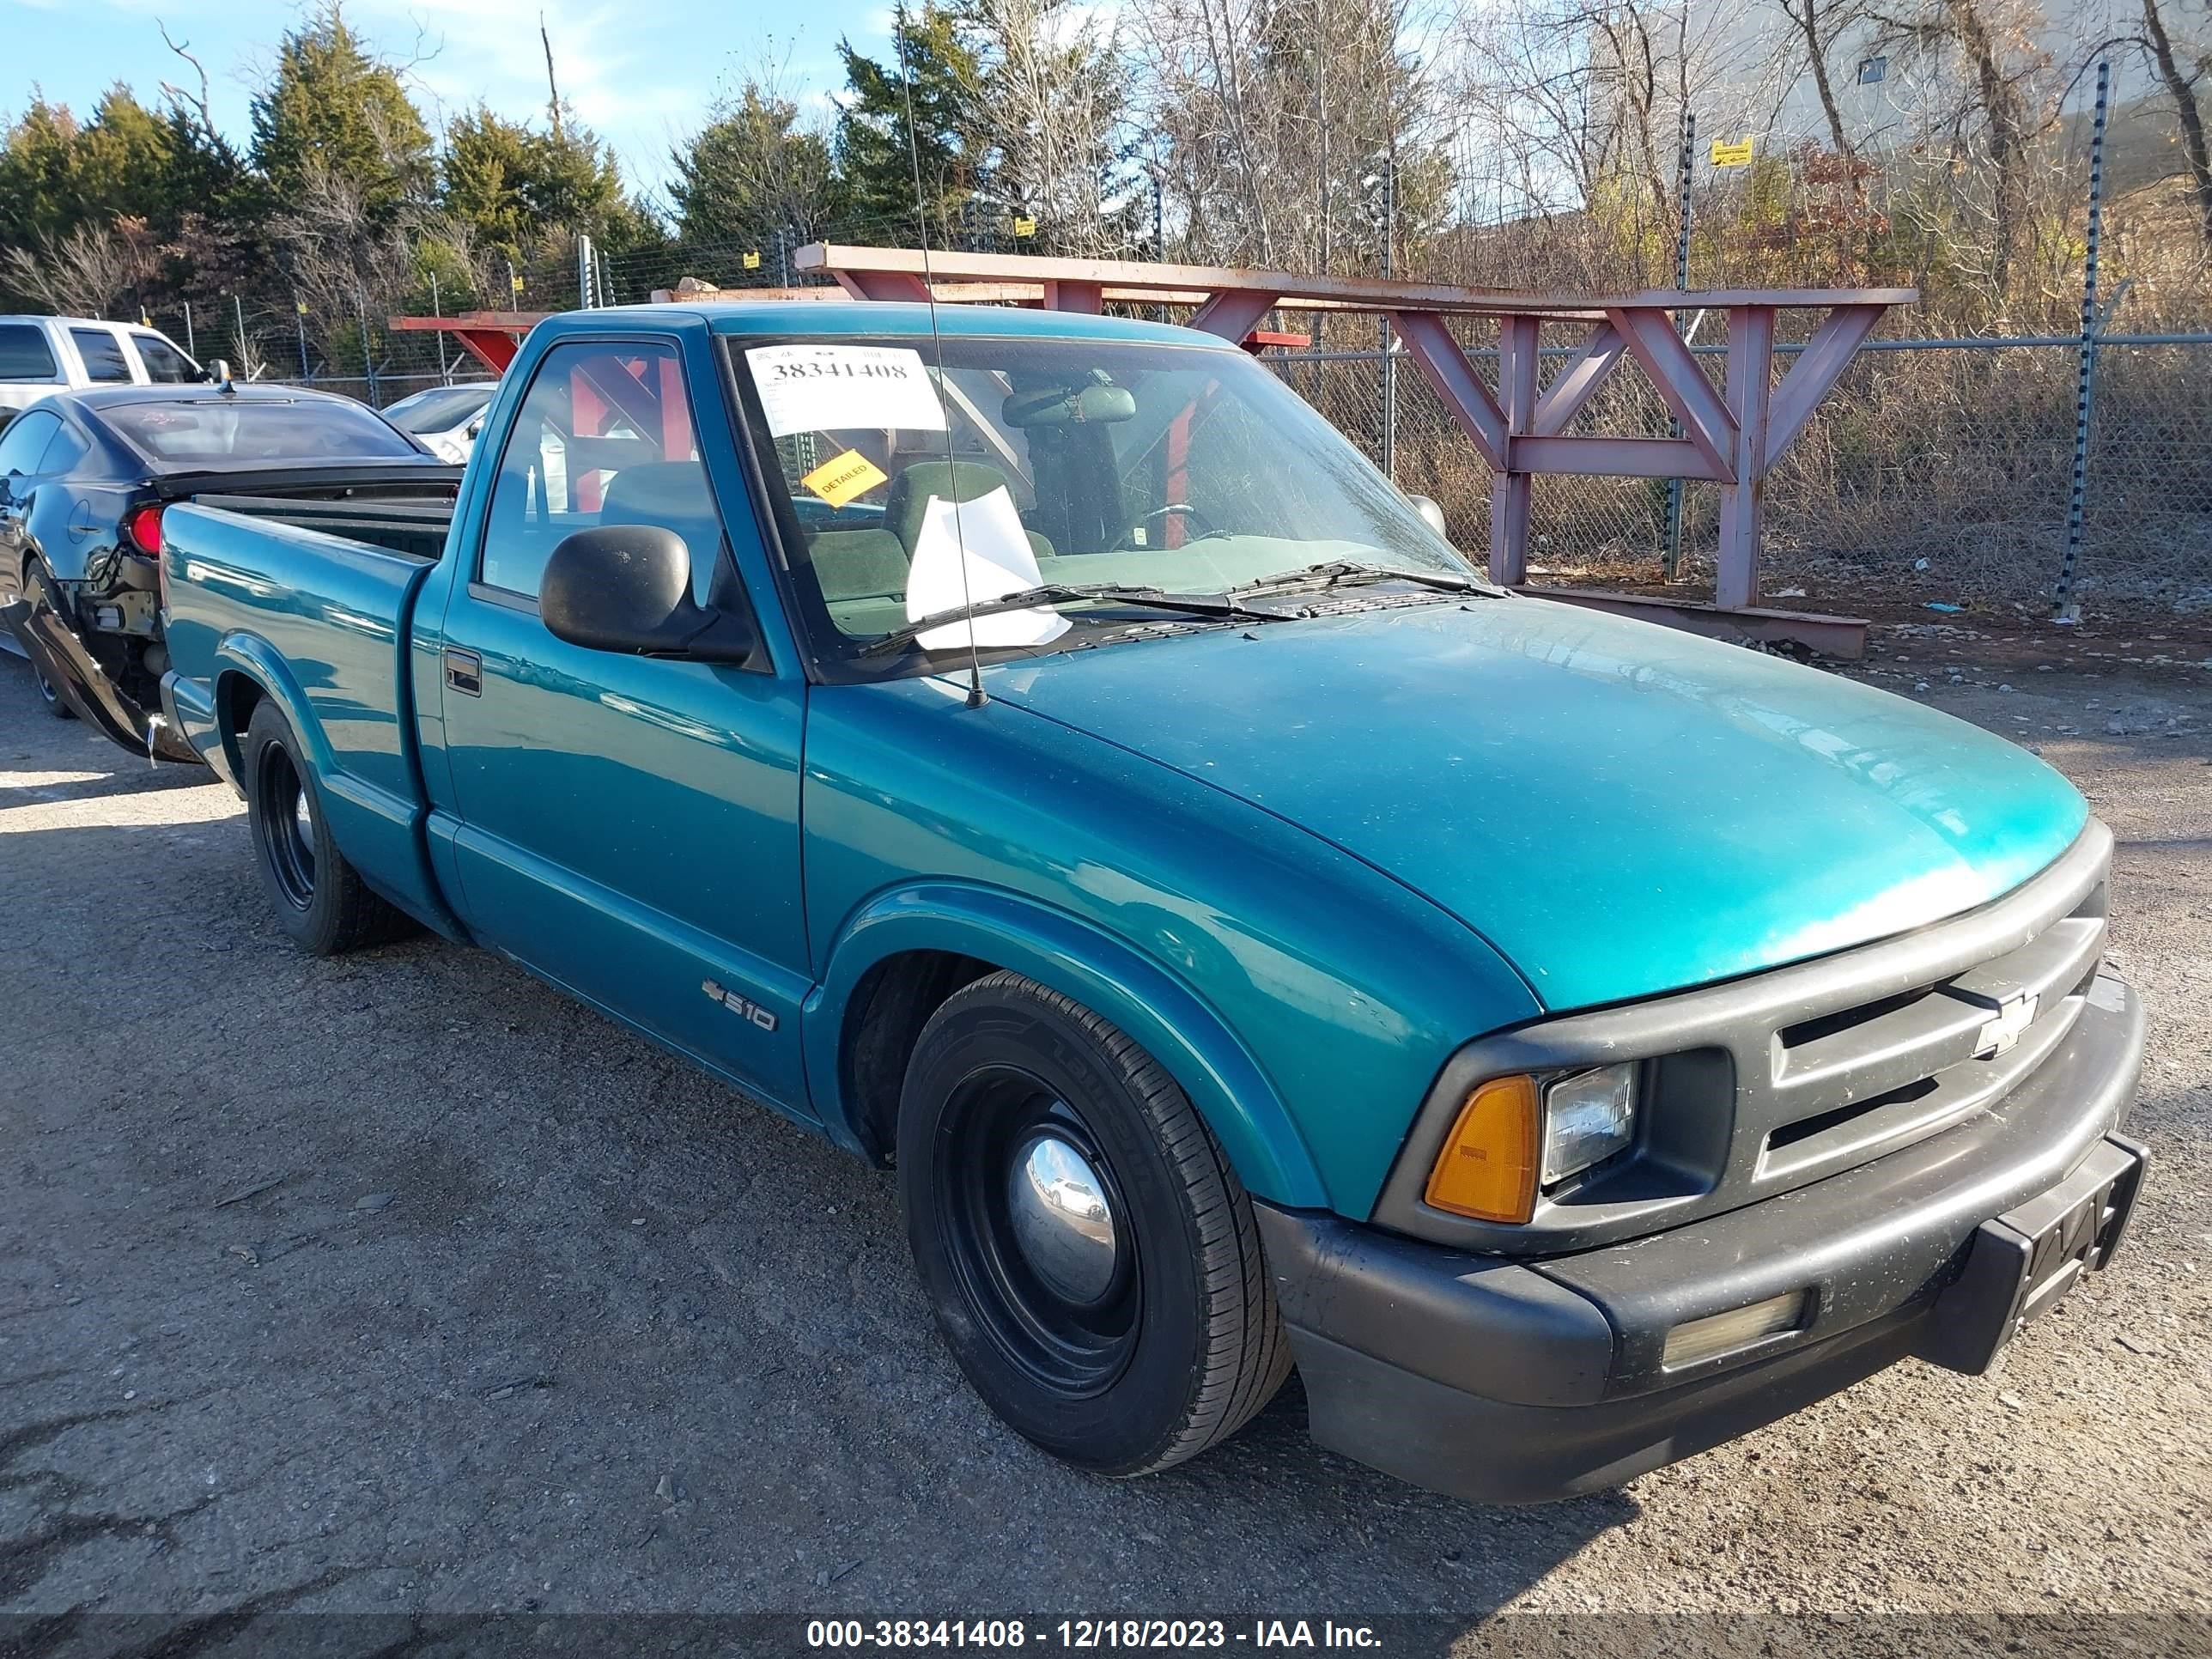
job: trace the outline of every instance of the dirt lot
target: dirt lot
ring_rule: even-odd
[[[7,1040],[0,1075],[0,1651],[92,1652],[116,1638],[98,1612],[159,1614],[131,1638],[178,1656],[225,1650],[280,1610],[753,1612],[1333,1614],[1656,1612],[2112,1613],[2147,1643],[2174,1610],[2212,1611],[2212,670],[2158,646],[2093,659],[2110,641],[2012,648],[1964,635],[1888,631],[1867,674],[2034,746],[2077,780],[2119,836],[2114,958],[2149,1001],[2154,1040],[2136,1126],[2158,1159],[2130,1250],[1980,1380],[1907,1364],[1778,1427],[1605,1495],[1534,1511],[1482,1510],[1409,1489],[1309,1445],[1296,1387],[1225,1450],[1163,1479],[1109,1485],[1071,1474],[995,1425],[940,1350],[909,1273],[890,1183],[488,956],[423,939],[332,963],[298,956],[268,921],[234,798],[192,772],[151,771],[37,709],[23,664],[0,657],[0,929]],[[421,1632],[332,1650],[414,1652]]]

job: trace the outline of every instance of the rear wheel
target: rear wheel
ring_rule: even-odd
[[[47,713],[57,719],[75,720],[76,715],[56,685],[49,680],[34,659],[32,665],[39,696]],[[26,559],[21,571],[21,591],[23,597],[35,603],[43,602],[46,589],[37,579],[48,569],[35,554]]]
[[[1270,1399],[1290,1370],[1291,1355],[1265,1272],[1249,1201],[1218,1146],[1178,1086],[1123,1033],[1080,1006],[1020,975],[1001,971],[958,991],[931,1019],[919,1039],[902,1093],[897,1159],[911,1246],[943,1334],[970,1383],[1004,1421],[1049,1452],[1095,1473],[1127,1477],[1169,1468],[1230,1437]]]
[[[332,955],[398,936],[410,927],[406,916],[368,889],[335,844],[295,734],[276,703],[264,700],[254,708],[243,746],[243,770],[258,865],[283,930],[302,948],[317,956]]]

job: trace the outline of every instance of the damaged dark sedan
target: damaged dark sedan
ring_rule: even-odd
[[[165,727],[158,712],[160,678],[167,667],[159,593],[162,514],[187,499],[344,535],[361,514],[373,514],[388,534],[417,524],[426,551],[441,546],[461,473],[358,402],[302,388],[231,384],[118,386],[55,394],[27,410],[0,434],[0,639],[30,656],[48,709],[58,717],[88,719],[111,737],[161,759],[197,760]]]

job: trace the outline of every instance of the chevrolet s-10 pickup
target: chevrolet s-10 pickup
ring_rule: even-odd
[[[496,951],[860,1155],[895,1170],[918,1274],[953,1357],[1004,1421],[1060,1458],[1105,1475],[1159,1471],[1232,1435],[1297,1368],[1317,1440],[1408,1480],[1480,1501],[1537,1501],[1613,1485],[1765,1423],[1908,1355],[1972,1374],[2120,1243],[2145,1164],[2122,1129],[2143,1044],[2139,1003],[2103,963],[2111,836],[2057,771],[1984,731],[1838,677],[1717,641],[1493,588],[1444,541],[1431,503],[1402,494],[1260,362],[1208,335],[1102,317],[860,303],[604,309],[541,323],[504,379],[434,557],[416,515],[380,536],[374,502],[349,510],[344,533],[179,502],[163,521],[164,722],[243,793],[264,884],[285,930],[308,951],[342,951],[416,926]]]

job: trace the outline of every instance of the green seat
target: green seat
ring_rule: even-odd
[[[896,535],[881,528],[842,532],[823,532],[811,538],[808,555],[824,600],[833,602],[876,597],[900,598],[905,592],[909,565],[908,550]]]
[[[923,524],[927,503],[932,499],[963,502],[980,499],[1002,487],[1012,494],[1008,478],[998,469],[975,462],[928,461],[911,464],[894,479],[885,501],[885,523],[910,556]],[[1055,550],[1047,538],[1024,528],[1032,549],[1040,558],[1053,556]]]

